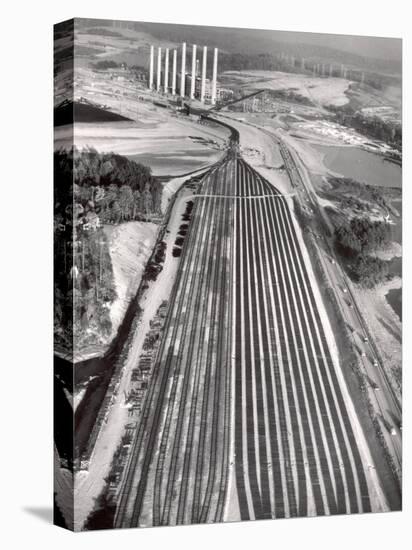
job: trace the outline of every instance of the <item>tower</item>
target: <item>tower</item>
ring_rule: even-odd
[[[195,92],[196,72],[196,55],[197,47],[195,43],[192,48],[192,70],[191,83],[190,98],[193,99],[195,98]]]
[[[181,73],[180,92],[180,96],[183,97],[185,96],[185,81],[186,61],[186,42],[183,42],[182,47],[182,52],[181,69]]]
[[[211,99],[211,103],[214,104],[216,103],[217,91],[217,74],[218,52],[218,48],[214,48],[213,65],[212,84]]]
[[[172,95],[174,96],[176,93],[176,79],[177,59],[177,51],[175,48],[173,51],[173,55],[172,74]]]
[[[204,46],[203,49],[202,73],[201,82],[201,101],[203,104],[205,97],[205,92],[206,76],[207,56],[207,46]]]
[[[156,88],[158,92],[160,91],[161,83],[161,47],[158,47],[157,67],[157,77]]]
[[[164,91],[167,95],[168,91],[168,87],[169,69],[169,50],[170,49],[166,48],[165,53],[165,59],[164,78]]]
[[[150,47],[150,54],[149,73],[149,89],[151,90],[153,89],[154,69],[154,47],[152,44]]]

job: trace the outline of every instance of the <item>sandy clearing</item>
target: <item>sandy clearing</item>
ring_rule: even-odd
[[[117,298],[113,303],[110,309],[110,315],[112,323],[112,336],[115,335],[127,309],[130,301],[136,294],[144,268],[152,252],[159,228],[155,223],[132,221],[115,226],[105,225],[104,230],[109,242],[109,250],[112,262]]]

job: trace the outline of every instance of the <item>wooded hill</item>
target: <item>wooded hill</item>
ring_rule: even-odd
[[[57,151],[54,155],[54,179],[55,207],[54,218],[55,240],[55,330],[56,342],[62,349],[70,349],[74,340],[77,351],[87,347],[99,346],[111,336],[110,306],[116,298],[116,292],[108,243],[102,226],[107,223],[116,224],[131,220],[158,220],[161,213],[161,184],[151,173],[151,169],[114,153],[99,153],[92,149],[84,151],[74,149],[70,151]]]

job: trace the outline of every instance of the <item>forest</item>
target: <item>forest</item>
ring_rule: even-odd
[[[110,153],[98,153],[93,149],[79,151],[73,148],[71,151],[56,151],[54,155],[54,193],[55,197],[54,228],[55,238],[54,242],[55,328],[56,343],[60,348],[71,349],[74,341],[77,350],[100,345],[110,338],[112,330],[109,305],[117,298],[108,242],[103,229],[104,224],[117,224],[131,220],[161,221],[161,184],[151,173],[150,168],[134,162],[124,157]]]
[[[385,121],[378,117],[369,117],[365,116],[359,111],[354,109],[349,104],[337,107],[331,105],[327,108],[335,113],[335,119],[338,123],[355,129],[362,134],[389,144],[399,149],[402,149],[402,126],[389,121]]]
[[[347,222],[335,228],[335,239],[336,247],[341,256],[345,259],[346,266],[350,275],[355,281],[368,288],[372,288],[377,284],[385,280],[389,276],[388,263],[370,254],[385,247],[390,242],[390,227],[388,223],[380,221],[372,221],[365,217],[356,217]]]
[[[343,255],[348,256],[373,252],[381,248],[389,242],[390,234],[390,227],[388,223],[380,221],[372,221],[366,217],[354,217],[347,223],[341,225],[335,229],[335,235],[337,244]]]

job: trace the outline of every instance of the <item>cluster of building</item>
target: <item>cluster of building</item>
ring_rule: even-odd
[[[178,65],[177,61],[178,54],[177,49],[169,50],[169,48],[165,48],[164,54],[161,47],[157,47],[157,58],[156,83],[154,74],[155,64],[155,50],[154,46],[150,46],[149,83],[149,89],[168,94],[179,95],[183,98],[197,99],[204,103],[208,102],[212,104],[215,104],[219,96],[220,91],[217,86],[217,78],[218,48],[214,48],[213,58],[212,79],[206,78],[207,70],[207,46],[203,46],[201,69],[200,66],[200,61],[197,57],[197,45],[192,45],[192,49],[191,70],[189,74],[186,70],[186,43],[183,42],[182,47],[180,65],[180,71],[178,71]]]

